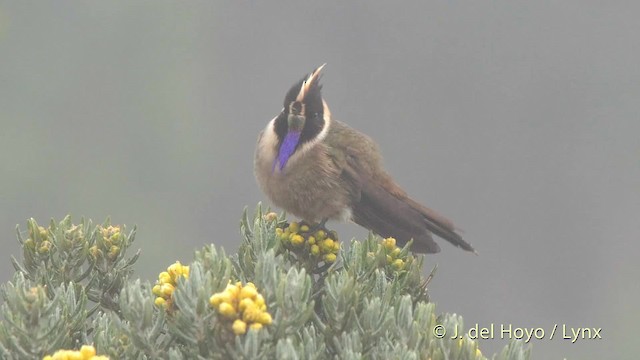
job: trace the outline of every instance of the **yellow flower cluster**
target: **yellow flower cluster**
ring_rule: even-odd
[[[60,350],[56,352],[52,355],[48,355],[43,358],[43,360],[109,360],[109,358],[105,356],[97,356],[96,351],[94,347],[89,345],[83,345],[80,350]]]
[[[117,258],[121,251],[122,242],[124,238],[121,232],[121,228],[118,226],[110,226],[106,227],[98,226],[98,230],[102,238],[97,241],[96,245],[92,246],[89,250],[92,256],[97,259],[103,257],[106,252],[107,257],[110,261],[114,261]]]
[[[229,284],[224,291],[212,295],[209,300],[211,306],[215,308],[222,317],[229,322],[233,321],[231,325],[231,329],[235,335],[241,335],[246,333],[247,327],[257,330],[261,329],[263,325],[268,325],[272,323],[272,317],[267,311],[266,305],[263,296],[259,294],[254,284],[249,281],[244,287],[240,281],[235,284]]]
[[[41,226],[37,226],[37,230],[33,231],[30,229],[28,238],[24,244],[28,249],[37,251],[37,253],[42,254],[46,254],[51,250],[52,244],[49,238],[49,229]]]
[[[405,269],[406,265],[412,261],[412,257],[407,256],[406,253],[403,257],[402,250],[396,246],[396,238],[390,237],[382,240],[381,244],[383,248],[386,255],[386,259],[387,265],[391,266],[393,270],[400,271]]]
[[[178,260],[177,262],[169,266],[166,271],[160,273],[156,284],[152,290],[153,294],[156,295],[155,304],[158,306],[163,306],[166,308],[170,308],[172,304],[172,295],[177,285],[177,282],[180,276],[188,279],[189,273],[189,266],[182,265]]]
[[[274,212],[270,212],[268,213],[263,215],[263,219],[268,222],[272,222],[278,220],[278,215]]]
[[[318,230],[312,233],[309,226],[305,224],[300,224],[296,222],[292,222],[289,226],[282,228],[276,228],[276,235],[279,237],[286,248],[304,256],[311,256],[319,261],[323,261],[330,264],[335,262],[340,248],[340,244],[337,239],[337,234],[333,231],[328,234],[323,230]]]

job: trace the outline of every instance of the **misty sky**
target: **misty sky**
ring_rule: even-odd
[[[154,1],[54,2],[0,1],[0,217],[1,281],[10,279],[10,254],[20,255],[14,228],[33,216],[41,225],[70,213],[78,223],[82,215],[100,222],[110,215],[114,223],[139,226],[135,248],[143,248],[137,275],[151,281],[173,261],[190,262],[194,250],[212,242],[234,253],[240,241],[238,225],[243,208],[266,200],[253,179],[253,153],[258,132],[280,111],[285,93],[303,75],[326,61],[323,92],[334,117],[373,137],[381,147],[387,169],[414,198],[454,219],[481,256],[472,256],[441,241],[442,253],[427,258],[425,272],[437,263],[439,268],[429,291],[439,310],[463,315],[466,327],[510,324],[514,327],[541,327],[549,333],[554,325],[602,328],[602,340],[532,340],[534,359],[632,358],[640,312],[637,308],[640,217],[640,6],[633,3],[582,1],[491,2],[275,1],[183,2]],[[345,240],[365,237],[368,232],[354,224],[331,224]],[[500,339],[479,342],[484,354],[492,354],[508,342]]]

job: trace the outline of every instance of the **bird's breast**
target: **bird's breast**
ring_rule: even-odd
[[[350,204],[350,200],[341,178],[340,172],[330,158],[325,144],[319,143],[303,152],[296,152],[282,170],[277,166],[273,167],[277,156],[277,148],[266,149],[259,144],[256,152],[255,165],[255,174],[260,187],[275,205],[305,220],[312,222],[318,222],[325,218],[348,220]]]

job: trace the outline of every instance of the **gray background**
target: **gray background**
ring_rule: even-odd
[[[139,225],[137,246],[143,249],[138,275],[151,280],[173,260],[190,261],[194,250],[211,241],[234,253],[240,241],[237,226],[242,209],[264,199],[252,176],[252,160],[256,135],[281,108],[285,91],[307,72],[326,61],[324,94],[335,116],[378,140],[388,169],[413,196],[457,221],[481,255],[477,257],[442,243],[443,253],[428,258],[427,265],[440,264],[430,292],[439,310],[464,315],[466,325],[511,324],[515,327],[542,327],[549,333],[554,324],[602,328],[603,340],[534,340],[534,359],[634,358],[637,350],[638,300],[638,244],[640,204],[640,23],[637,8],[618,2],[574,1],[496,2],[300,2],[234,1],[224,2],[4,2],[0,2],[0,225],[2,281],[12,272],[9,255],[19,253],[13,227],[32,216],[45,225],[50,217],[60,219],[68,213],[101,221],[110,214],[114,222]],[[334,225],[346,239],[366,236],[366,231],[354,225]],[[480,342],[485,354],[492,353],[507,342],[499,339]]]

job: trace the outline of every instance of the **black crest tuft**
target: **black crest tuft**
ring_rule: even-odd
[[[298,147],[308,141],[312,140],[321,132],[324,125],[323,110],[324,109],[321,91],[323,86],[318,82],[321,74],[312,79],[310,83],[305,84],[305,81],[309,79],[312,74],[308,74],[292,86],[288,91],[285,97],[283,106],[285,110],[276,118],[275,128],[278,138],[282,141],[288,132],[287,117],[289,113],[289,107],[291,103],[296,101],[303,85],[306,87],[302,101],[305,106],[305,111],[304,115],[306,120],[300,139]]]
[[[290,88],[285,97],[283,106],[286,113],[288,113],[290,103],[294,102],[300,90],[302,85],[307,78],[309,76],[305,76],[299,81]]]

